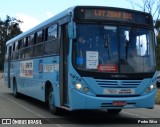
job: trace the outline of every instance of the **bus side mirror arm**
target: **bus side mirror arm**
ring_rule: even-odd
[[[70,39],[76,39],[76,26],[75,22],[72,22],[72,21],[68,23],[68,34]]]

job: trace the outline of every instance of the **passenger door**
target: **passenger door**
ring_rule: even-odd
[[[60,38],[61,36],[60,41],[60,92],[61,106],[63,106],[68,107],[69,103],[68,105],[69,101],[68,92],[68,62],[69,46],[69,42],[68,33],[67,26],[68,28],[67,24],[65,24],[61,26],[60,29],[60,35],[61,33]]]

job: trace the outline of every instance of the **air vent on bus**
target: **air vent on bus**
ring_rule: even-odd
[[[136,88],[139,87],[137,86],[141,84],[141,80],[107,80],[95,79],[97,83],[100,87],[107,88]]]

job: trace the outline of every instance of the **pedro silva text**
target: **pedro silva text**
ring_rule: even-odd
[[[155,120],[138,120],[138,123],[141,124],[156,124],[159,123]]]

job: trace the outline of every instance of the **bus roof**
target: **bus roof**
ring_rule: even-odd
[[[34,27],[27,31],[20,34],[6,42],[6,46],[7,45],[13,42],[14,42],[23,37],[27,36],[32,33],[36,31],[45,26],[57,21],[58,20],[68,15],[71,15],[73,12],[75,8],[100,8],[105,9],[103,8],[114,9],[119,9],[124,11],[128,11],[138,13],[144,14],[148,15],[147,14],[151,16],[149,13],[139,11],[135,10],[120,8],[115,7],[101,6],[75,6],[71,7],[67,9],[52,17],[47,20],[46,20],[38,25]]]

